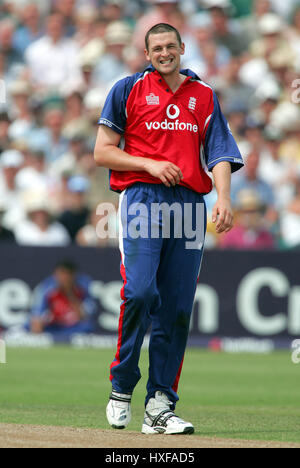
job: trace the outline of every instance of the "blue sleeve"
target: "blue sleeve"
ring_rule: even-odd
[[[49,294],[56,288],[56,284],[55,279],[51,278],[38,285],[34,292],[32,305],[31,312],[31,317],[44,317],[48,314],[49,308],[48,300]]]
[[[242,157],[231,131],[228,123],[221,110],[218,99],[215,93],[213,91],[214,109],[210,120],[205,138],[204,148],[205,158],[208,169],[211,171],[215,165],[222,161],[227,161],[231,163],[232,172],[236,171],[244,165]]]
[[[107,126],[117,133],[119,134],[123,134],[125,130],[127,117],[126,112],[126,108],[127,100],[133,86],[134,82],[134,77],[128,77],[117,82],[113,87],[109,93],[105,102],[98,124]]]

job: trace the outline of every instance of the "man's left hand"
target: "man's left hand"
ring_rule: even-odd
[[[224,232],[228,232],[232,229],[233,225],[233,213],[230,200],[228,199],[219,199],[214,206],[212,214],[212,222],[216,224],[216,231],[219,235]]]

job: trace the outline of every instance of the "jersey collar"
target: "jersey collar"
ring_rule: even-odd
[[[181,68],[180,73],[195,80],[201,81],[201,80],[198,76],[198,75],[194,73],[194,72],[189,69],[182,69]],[[149,65],[144,71],[144,73],[149,72],[154,72],[157,70],[152,66],[154,65]]]

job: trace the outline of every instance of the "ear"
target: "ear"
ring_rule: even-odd
[[[146,58],[146,60],[150,62],[151,60],[149,55],[149,51],[148,53],[147,49],[144,49],[144,53]]]
[[[185,43],[182,43],[181,46],[181,50],[180,54],[183,55],[185,54]]]

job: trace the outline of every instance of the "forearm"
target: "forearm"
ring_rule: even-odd
[[[31,323],[31,332],[34,334],[39,334],[43,332],[44,328],[44,324],[42,320],[43,319],[36,318],[32,318]]]
[[[214,206],[212,214],[212,219],[213,223],[216,223],[216,233],[228,232],[233,226],[233,215],[231,205],[231,168],[230,163],[223,161],[216,165],[213,169],[213,175],[216,188],[218,196],[218,200]]]
[[[121,136],[105,126],[100,126],[97,137],[94,154],[94,158],[97,165],[105,167],[115,171],[144,171],[157,178],[168,187],[174,185],[178,184],[183,177],[183,175],[179,167],[172,163],[164,160],[159,161],[146,157],[133,156],[122,150],[119,147]]]
[[[107,145],[95,150],[94,156],[96,164],[99,166],[105,167],[117,171],[145,171],[147,163],[149,163],[149,159],[141,157],[137,157],[130,155],[124,151],[117,147],[113,145]]]
[[[214,167],[212,171],[216,189],[219,198],[229,200],[231,199],[231,167],[229,162],[223,161]]]

